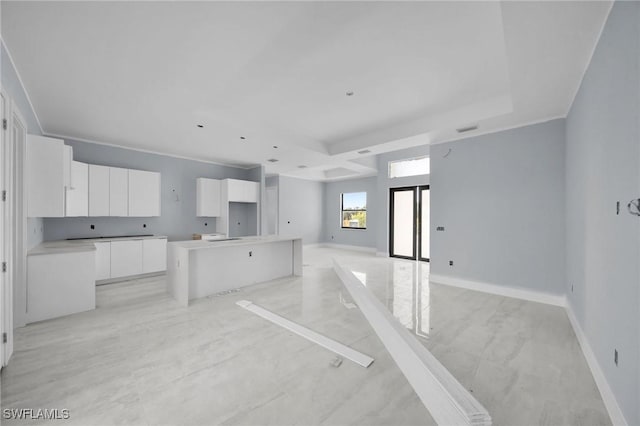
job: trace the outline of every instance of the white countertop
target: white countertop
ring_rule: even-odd
[[[251,236],[247,237],[236,237],[231,239],[221,240],[192,240],[169,242],[168,244],[177,247],[189,250],[198,249],[206,249],[245,245],[269,243],[284,241],[292,241],[300,239],[302,237],[261,236]]]
[[[96,251],[95,243],[100,242],[122,241],[131,240],[154,239],[166,239],[166,236],[158,235],[153,235],[151,236],[138,236],[124,237],[102,238],[92,238],[72,240],[61,240],[44,242],[27,251],[27,255],[40,255],[60,253],[68,253],[88,251]]]

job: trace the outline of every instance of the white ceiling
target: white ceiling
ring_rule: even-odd
[[[2,0],[2,35],[25,85],[45,133],[242,166],[265,165],[268,172],[322,180],[375,173],[375,165],[356,152],[367,149],[376,154],[426,143],[436,143],[461,137],[454,129],[476,123],[480,129],[463,135],[468,136],[565,116],[573,99],[612,3],[608,2],[59,2],[14,2]]]

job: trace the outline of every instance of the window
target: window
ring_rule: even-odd
[[[341,194],[341,228],[366,229],[366,192],[357,192],[353,193],[345,193]]]
[[[430,161],[429,157],[422,157],[418,158],[408,159],[389,162],[389,170],[388,172],[389,178],[396,178],[420,175],[426,175],[430,173]]]

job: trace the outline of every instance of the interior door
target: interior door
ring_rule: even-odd
[[[417,231],[416,214],[417,194],[416,187],[390,188],[390,230],[389,235],[390,239],[389,244],[390,256],[395,257],[409,259],[416,259],[417,251]]]

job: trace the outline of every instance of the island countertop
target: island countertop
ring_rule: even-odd
[[[288,276],[302,276],[302,239],[298,237],[264,236],[252,236],[209,241],[203,240],[173,241],[168,243],[167,274],[167,290],[181,305],[188,306],[190,300],[213,295],[221,292]]]
[[[181,248],[189,250],[228,247],[266,243],[270,243],[284,241],[291,241],[300,239],[300,237],[263,236],[249,236],[247,237],[237,237],[215,240],[190,240],[169,242],[168,244],[177,248]]]

